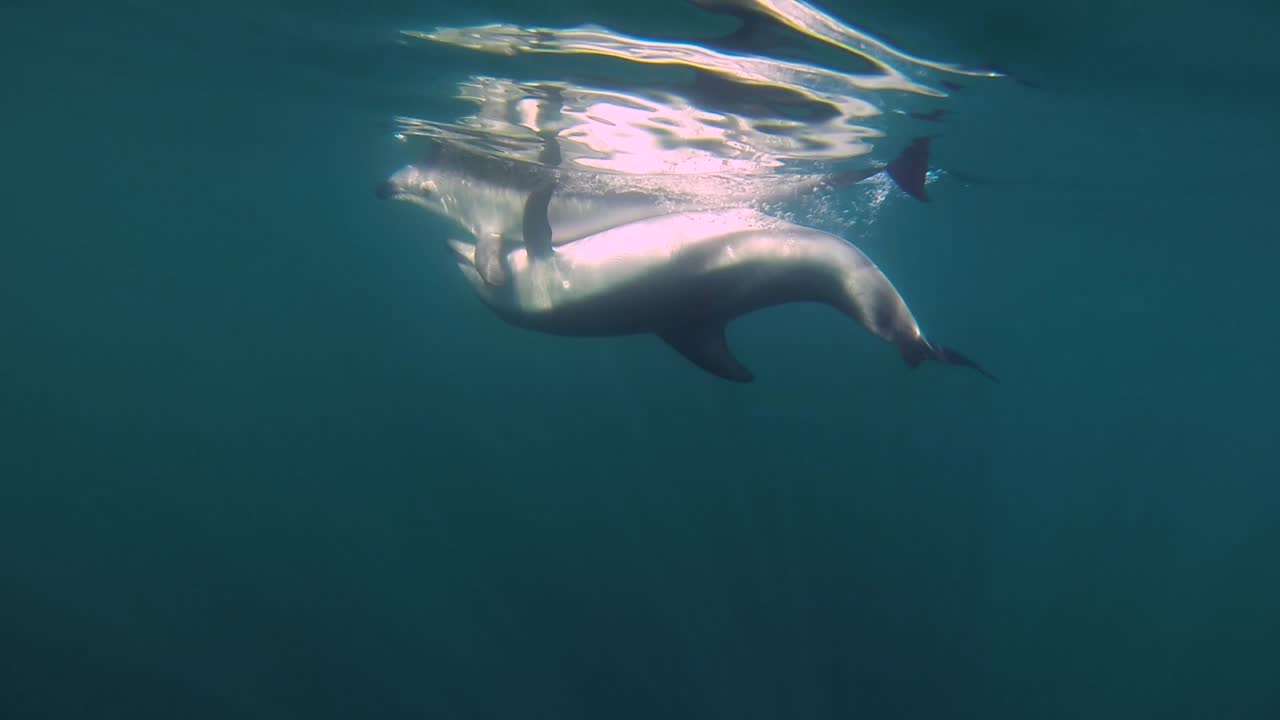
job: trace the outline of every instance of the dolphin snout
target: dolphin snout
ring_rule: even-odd
[[[383,180],[375,187],[375,194],[378,199],[383,200],[389,199],[396,195],[399,191],[397,184],[390,180]]]

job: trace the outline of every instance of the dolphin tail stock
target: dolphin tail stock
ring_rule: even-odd
[[[999,379],[971,358],[951,348],[931,343],[922,336],[917,336],[910,340],[900,340],[897,344],[900,353],[907,365],[912,368],[917,368],[924,360],[933,360],[944,364],[967,367],[971,368],[993,381],[998,383]]]
[[[855,184],[875,175],[882,171],[887,173],[897,186],[909,195],[925,203],[929,199],[925,188],[929,166],[930,136],[921,136],[916,138],[888,164],[855,171],[836,173],[832,178],[832,184],[836,186],[845,186]]]

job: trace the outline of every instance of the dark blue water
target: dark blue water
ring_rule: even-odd
[[[1037,87],[1004,84],[958,111],[937,142],[937,162],[996,180],[990,185],[937,184],[928,205],[895,204],[858,243],[890,274],[932,336],[982,359],[1004,382],[934,365],[910,371],[884,346],[824,307],[777,307],[731,325],[730,341],[758,379],[745,387],[702,374],[651,337],[575,341],[511,329],[480,304],[439,245],[445,228],[419,211],[376,201],[373,185],[408,160],[390,132],[392,116],[445,114],[463,74],[512,70],[508,59],[399,45],[397,30],[498,20],[557,26],[592,21],[636,33],[715,34],[726,25],[676,1],[622,11],[526,4],[276,3],[252,9],[142,2],[10,7],[3,26],[5,148],[0,187],[0,716],[7,718],[834,718],[1271,718],[1280,716],[1280,466],[1275,457],[1279,330],[1274,315],[1277,71],[1268,33],[1280,17],[1263,3],[1069,3],[1039,9],[1011,1],[826,3],[841,18],[930,57],[999,64]]]

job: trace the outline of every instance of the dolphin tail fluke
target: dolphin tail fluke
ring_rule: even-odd
[[[918,137],[891,162],[885,168],[886,172],[903,191],[921,201],[929,201],[925,188],[929,159],[930,137]]]
[[[953,349],[943,346],[930,343],[922,337],[918,337],[915,341],[900,343],[899,350],[906,364],[913,368],[918,367],[924,360],[933,360],[945,364],[972,368],[994,382],[999,382],[998,378],[967,356]]]

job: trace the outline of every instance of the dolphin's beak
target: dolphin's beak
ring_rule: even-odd
[[[399,193],[399,188],[396,183],[390,180],[383,180],[375,187],[375,194],[378,199],[383,200],[392,198]]]

